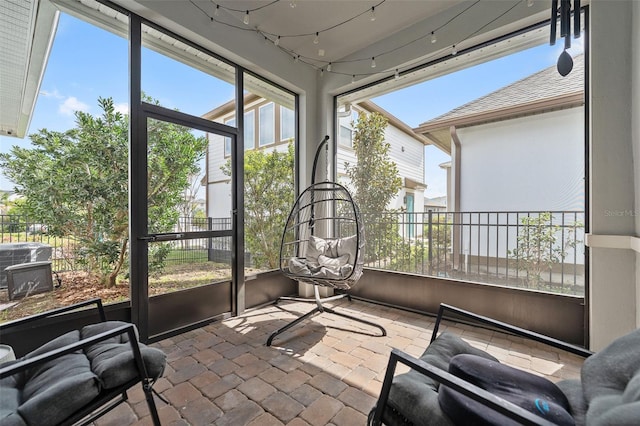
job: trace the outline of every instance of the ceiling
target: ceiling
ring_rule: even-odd
[[[321,0],[281,0],[276,2],[261,0],[222,0],[214,2],[207,0],[193,0],[192,3],[215,20],[239,27],[256,29],[274,43],[280,35],[279,47],[296,55],[300,55],[300,59],[321,66],[328,62],[336,62],[343,58],[418,22],[422,21],[462,2],[462,0]],[[248,16],[249,24],[243,24],[247,9],[251,11]],[[218,9],[217,17],[214,13]]]
[[[333,77],[362,77],[358,82],[374,81],[382,73],[392,73],[395,67],[408,67],[435,55],[448,55],[452,44],[458,43],[462,34],[467,33],[464,42],[474,43],[507,33],[510,24],[522,26],[523,18],[533,22],[546,15],[549,4],[548,0],[445,0],[143,0],[113,0],[114,3],[203,46],[237,63],[264,75],[259,65],[259,55],[290,59],[308,65],[306,72],[318,70],[332,71]],[[27,129],[56,28],[58,9],[91,19],[96,24],[122,35],[126,34],[126,20],[95,0],[1,0],[0,5],[0,56],[0,96],[1,102],[0,135],[23,137]],[[430,36],[432,30],[438,37],[437,43],[431,43]],[[220,62],[219,72],[226,72],[224,64]],[[371,66],[376,54],[377,68]],[[326,69],[330,62],[334,70]],[[409,78],[404,78],[404,84],[409,84]],[[503,18],[504,9],[510,14]],[[265,74],[271,79],[275,74]]]

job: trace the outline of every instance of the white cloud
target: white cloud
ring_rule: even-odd
[[[64,97],[59,93],[57,89],[52,90],[54,91],[41,90],[39,94],[45,97],[51,97],[57,99],[63,99]]]
[[[71,96],[66,99],[63,103],[61,103],[58,110],[60,114],[71,116],[73,115],[75,111],[82,111],[86,112],[90,109],[89,105],[82,102],[75,97]]]
[[[114,105],[114,108],[116,112],[120,112],[122,114],[129,114],[129,107],[128,103],[118,103]]]

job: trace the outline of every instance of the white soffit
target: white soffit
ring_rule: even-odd
[[[1,0],[0,5],[0,135],[23,138],[27,132],[35,104],[57,26],[58,13],[48,0]]]

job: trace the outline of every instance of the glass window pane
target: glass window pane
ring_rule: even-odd
[[[255,113],[254,109],[244,113],[244,138],[245,150],[249,150],[255,148]]]
[[[453,58],[424,69],[424,80],[391,92],[386,88],[372,88],[339,96],[337,104],[338,177],[351,189],[363,215],[366,231],[366,260],[370,266],[399,271],[550,292],[583,296],[585,287],[584,228],[585,221],[584,188],[584,103],[570,101],[572,96],[584,97],[584,57],[582,43],[576,42],[568,52],[573,58],[574,66],[569,77],[560,76],[555,65],[563,45],[549,46],[537,29],[517,35],[521,48],[514,47],[512,38],[498,41],[489,49],[485,48],[468,53],[472,59],[465,63]],[[446,102],[433,102],[421,109],[409,108],[406,100],[446,93]],[[384,151],[368,149],[377,140],[388,146],[384,156],[372,157],[372,153]],[[385,198],[381,196],[391,185],[383,181],[392,169],[397,183]],[[564,98],[564,104],[548,108],[549,102]],[[349,127],[352,132],[352,149],[346,144]],[[361,112],[357,121],[352,119],[355,111]],[[515,114],[524,107],[528,114]],[[378,121],[372,120],[376,114],[383,116]]]
[[[345,126],[341,125],[339,131],[339,141],[341,145],[349,147],[352,147],[352,133],[351,129]]]
[[[275,133],[274,129],[275,127],[274,104],[270,103],[266,105],[259,108],[259,146],[263,146],[271,144],[275,142]]]
[[[157,103],[165,107],[197,116],[208,116],[217,105],[225,106],[234,92],[235,80],[235,69],[230,65],[210,55],[160,31],[147,25],[142,25],[142,90],[147,102]]]
[[[61,12],[28,129],[24,138],[0,136],[0,153],[7,155],[7,163],[0,174],[0,188],[17,192],[7,192],[0,216],[0,241],[4,242],[0,255],[0,302],[3,306],[0,321],[13,320],[77,302],[80,292],[101,298],[105,305],[129,299],[128,262],[128,141],[127,132],[129,108],[128,99],[128,40],[123,36],[128,32],[96,25]],[[12,264],[51,261],[50,267],[63,282],[55,291],[53,285],[58,284],[46,264],[15,271],[10,278],[4,269]],[[18,66],[9,55],[14,39],[3,36],[3,66]],[[110,11],[115,28],[126,28],[128,17],[115,11]],[[37,288],[31,288],[29,297],[21,290],[31,286],[35,278],[39,278]],[[33,48],[45,48],[48,39],[33,41]],[[11,2],[21,8],[25,2]],[[0,99],[1,110],[5,99]]]
[[[225,143],[224,148],[224,154],[227,158],[227,156],[231,156],[232,152],[232,140],[229,136],[224,138]],[[225,125],[226,124],[230,126],[235,127],[236,123],[236,121],[234,117],[233,119],[229,119],[225,121]]]
[[[285,107],[280,107],[280,131],[281,135],[280,140],[282,141],[294,138],[295,134],[295,115],[293,110]]]
[[[245,219],[244,227],[245,243],[245,274],[253,274],[257,271],[277,269],[279,265],[280,242],[284,226],[295,199],[294,185],[295,142],[293,133],[288,139],[278,140],[273,137],[282,133],[273,127],[281,121],[280,112],[288,108],[290,116],[295,117],[295,96],[265,81],[249,75],[245,75],[244,84],[247,91],[244,98],[245,104],[245,140],[250,137],[247,128],[248,116],[253,117],[253,122],[258,119],[258,148],[245,152],[244,164],[245,205],[244,209]],[[264,245],[265,241],[274,242]]]

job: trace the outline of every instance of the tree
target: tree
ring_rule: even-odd
[[[577,221],[564,227],[553,223],[553,216],[551,212],[543,212],[536,216],[527,216],[520,219],[523,230],[518,233],[516,248],[508,251],[508,255],[517,262],[517,268],[526,272],[525,280],[527,287],[531,286],[538,287],[543,281],[543,274],[550,274],[554,266],[564,261],[567,255],[567,250],[575,248],[578,242],[574,237],[577,229],[583,226],[581,222]]]
[[[401,188],[402,181],[398,174],[397,164],[389,159],[390,144],[385,141],[385,131],[388,121],[383,115],[374,112],[369,114],[361,113],[355,126],[353,146],[357,160],[356,164],[345,163],[346,173],[350,180],[350,185],[354,192],[353,197],[361,212],[365,223],[366,237],[365,255],[367,260],[373,259],[388,255],[398,237],[396,231],[393,236],[388,232],[390,228],[397,230],[397,224],[388,224],[388,219],[393,217],[397,223],[397,215],[384,214],[390,202],[397,194]]]
[[[10,153],[0,155],[0,163],[6,176],[16,184],[15,192],[25,198],[24,210],[47,226],[49,233],[58,236],[72,236],[77,240],[78,253],[86,263],[89,271],[101,273],[103,283],[113,286],[126,261],[128,248],[128,116],[116,111],[112,98],[99,98],[98,103],[103,112],[99,117],[76,110],[76,127],[62,133],[45,129],[31,135],[32,148],[13,147]],[[150,119],[148,131],[148,182],[149,232],[165,231],[174,225],[179,213],[177,207],[188,184],[188,177],[197,173],[197,163],[204,155],[207,143],[206,138],[193,136],[188,128]],[[146,96],[145,101],[157,103]]]
[[[272,269],[279,267],[279,255],[280,243],[284,227],[294,200],[293,180],[294,166],[294,145],[290,142],[286,152],[259,150],[244,151],[245,215],[245,246],[252,256],[254,266]],[[229,161],[221,168],[226,176],[231,176],[230,162]]]

